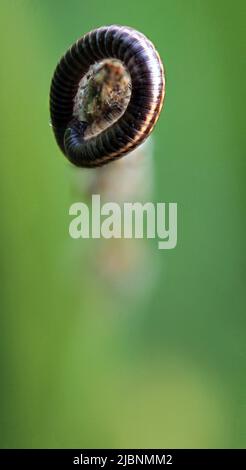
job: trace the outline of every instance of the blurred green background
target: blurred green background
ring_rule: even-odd
[[[0,80],[1,108],[1,166],[0,325],[1,331],[0,354],[1,376],[0,401],[0,447],[126,447],[130,448],[201,447],[244,447],[246,443],[246,390],[245,245],[245,143],[244,139],[245,57],[245,1],[168,0],[116,1],[0,0],[1,69]],[[59,151],[49,126],[49,86],[54,69],[60,57],[77,38],[95,27],[110,23],[126,24],[140,30],[153,40],[164,62],[167,76],[167,92],[164,109],[155,131],[155,200],[178,203],[178,246],[172,251],[157,251],[157,243],[149,243],[150,256],[143,269],[159,271],[149,292],[142,288],[135,299],[131,288],[120,291],[102,279],[89,265],[98,241],[78,241],[70,239],[68,233],[68,207],[75,199],[71,191],[71,167]]]

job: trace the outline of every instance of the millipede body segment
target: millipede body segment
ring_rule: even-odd
[[[50,105],[51,123],[58,145],[67,158],[74,164],[80,167],[94,167],[102,165],[119,158],[133,150],[146,139],[152,130],[159,116],[163,104],[165,89],[165,82],[163,66],[158,54],[152,43],[141,33],[129,27],[113,25],[98,28],[88,33],[74,43],[61,59],[57,66],[52,80],[50,92]],[[89,132],[98,106],[108,124],[98,128],[98,132]],[[108,89],[105,84],[105,76],[109,84]],[[78,95],[81,90],[81,103]],[[111,75],[104,74],[108,70]],[[125,102],[125,108],[121,107]],[[116,109],[116,115],[112,110]],[[108,77],[112,78],[111,83]],[[112,115],[117,116],[112,119]]]

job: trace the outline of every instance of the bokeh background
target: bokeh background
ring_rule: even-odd
[[[0,0],[0,23],[1,72],[0,77],[1,112],[1,163],[0,326],[1,330],[0,353],[1,376],[0,399],[0,447],[103,447],[153,448],[178,447],[244,447],[246,443],[246,391],[245,244],[245,141],[244,137],[245,59],[245,1],[165,0],[117,1]],[[166,67],[167,91],[164,110],[155,130],[155,200],[178,203],[178,246],[172,251],[158,251],[156,242],[148,241],[148,253],[142,271],[153,272],[151,288],[141,287],[141,276],[122,288],[99,275],[96,268],[103,260],[94,260],[99,240],[78,241],[68,238],[69,205],[76,200],[71,187],[71,168],[57,147],[49,125],[49,86],[56,63],[68,47],[81,35],[98,26],[112,23],[125,24],[137,28],[151,38],[157,47]]]

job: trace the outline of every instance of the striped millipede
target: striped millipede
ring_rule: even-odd
[[[51,123],[58,145],[67,158],[75,165],[81,167],[96,167],[117,159],[130,152],[143,142],[151,132],[159,116],[163,104],[165,89],[165,81],[163,67],[159,55],[150,40],[141,33],[129,27],[111,25],[98,28],[88,33],[74,43],[61,59],[57,66],[53,76],[50,92],[50,105]],[[89,124],[84,120],[80,120],[75,114],[75,100],[79,85],[88,72],[91,66],[106,59],[116,59],[122,63],[130,77],[131,83],[131,92],[128,104],[119,118],[96,135],[86,138],[86,131]]]

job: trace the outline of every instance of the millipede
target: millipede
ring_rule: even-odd
[[[164,100],[165,90],[165,78],[163,64],[152,42],[141,33],[129,27],[114,25],[97,28],[78,39],[62,57],[56,68],[52,79],[50,91],[50,108],[51,124],[58,146],[71,163],[79,167],[97,167],[118,159],[132,151],[143,142],[150,134],[160,114]]]

